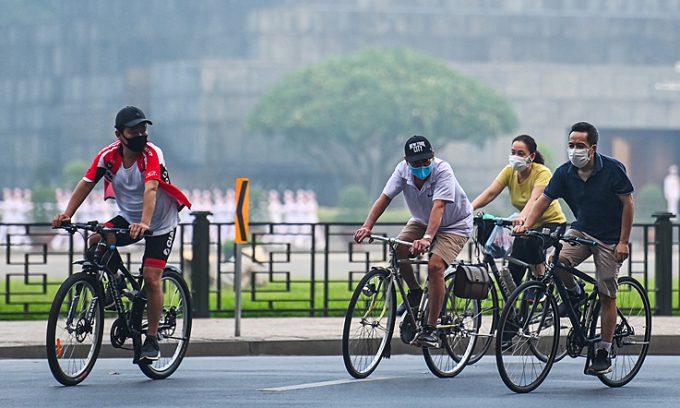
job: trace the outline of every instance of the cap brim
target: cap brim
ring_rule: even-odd
[[[425,153],[415,154],[417,155],[406,156],[405,159],[410,162],[423,160],[431,158],[434,156],[433,152],[423,152]]]
[[[133,120],[123,125],[126,128],[130,128],[138,125],[141,123],[147,123],[152,126],[152,122],[149,120],[145,118],[139,118],[134,120]]]

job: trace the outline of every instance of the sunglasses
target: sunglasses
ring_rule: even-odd
[[[408,161],[408,164],[412,167],[416,168],[425,167],[429,166],[432,162],[432,158],[427,158],[429,159],[425,159],[416,161]]]

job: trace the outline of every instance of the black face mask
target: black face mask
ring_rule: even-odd
[[[123,137],[126,141],[126,145],[129,149],[133,151],[133,152],[140,153],[143,151],[146,146],[148,137],[146,136],[138,136],[130,139]]]

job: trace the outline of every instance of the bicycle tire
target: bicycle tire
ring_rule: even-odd
[[[527,393],[537,388],[545,379],[550,371],[556,355],[559,338],[559,320],[550,316],[557,316],[557,304],[552,293],[546,293],[546,285],[539,281],[530,281],[521,285],[512,293],[504,307],[499,320],[495,346],[497,367],[502,380],[509,389],[517,393]],[[525,292],[533,288],[534,297],[525,296]],[[546,294],[538,297],[534,294]]]
[[[452,378],[459,374],[466,366],[474,350],[478,332],[481,322],[481,300],[457,298],[453,292],[455,279],[455,271],[445,276],[445,297],[440,316],[440,336],[441,348],[423,348],[423,355],[427,366],[434,375],[441,378]],[[425,310],[424,319],[429,314]]]
[[[174,373],[181,363],[186,353],[190,340],[192,325],[192,312],[191,297],[188,287],[181,274],[173,270],[164,269],[161,279],[161,286],[164,294],[163,311],[158,333],[158,338],[162,357],[150,364],[139,363],[140,370],[148,377],[154,379],[165,379]],[[144,320],[141,327],[146,327]],[[179,327],[181,332],[177,333]]]
[[[77,385],[89,375],[96,361],[101,348],[104,324],[104,304],[98,299],[104,299],[104,292],[101,282],[94,276],[82,272],[71,275],[60,286],[52,303],[49,314],[46,333],[46,352],[50,370],[55,379],[60,383],[67,386]],[[87,319],[88,311],[93,311],[92,322]],[[68,316],[73,311],[73,318],[70,323]],[[89,340],[89,346],[84,344]]]
[[[610,387],[621,387],[628,383],[636,376],[645,360],[648,350],[651,337],[652,322],[651,311],[647,294],[642,285],[632,277],[622,277],[618,279],[619,288],[617,298],[617,303],[623,305],[623,310],[617,306],[617,322],[611,351],[612,363],[612,372],[597,376],[601,382]],[[597,329],[597,324],[592,324],[590,328],[590,337],[594,336]],[[597,322],[600,308],[598,307],[593,321]]]
[[[396,293],[393,280],[389,270],[382,268],[372,268],[360,281],[354,291],[347,310],[343,327],[342,344],[343,360],[348,373],[355,378],[365,378],[373,372],[377,367],[389,346],[393,335],[396,318]],[[374,317],[371,313],[378,313]]]
[[[472,365],[480,361],[483,356],[486,355],[493,342],[500,313],[500,309],[498,295],[496,287],[495,280],[492,280],[489,292],[489,297],[481,302],[480,316],[481,320],[474,349],[466,365]]]

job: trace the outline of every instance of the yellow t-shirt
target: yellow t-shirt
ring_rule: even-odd
[[[508,187],[510,195],[511,203],[514,207],[521,211],[530,199],[533,189],[537,186],[547,186],[552,176],[551,172],[546,166],[536,163],[531,163],[532,168],[529,177],[520,183],[518,180],[518,173],[514,171],[510,165],[506,166],[499,174],[496,179],[503,187]],[[566,218],[558,201],[554,199],[539,221],[532,228],[548,223],[566,223]]]

